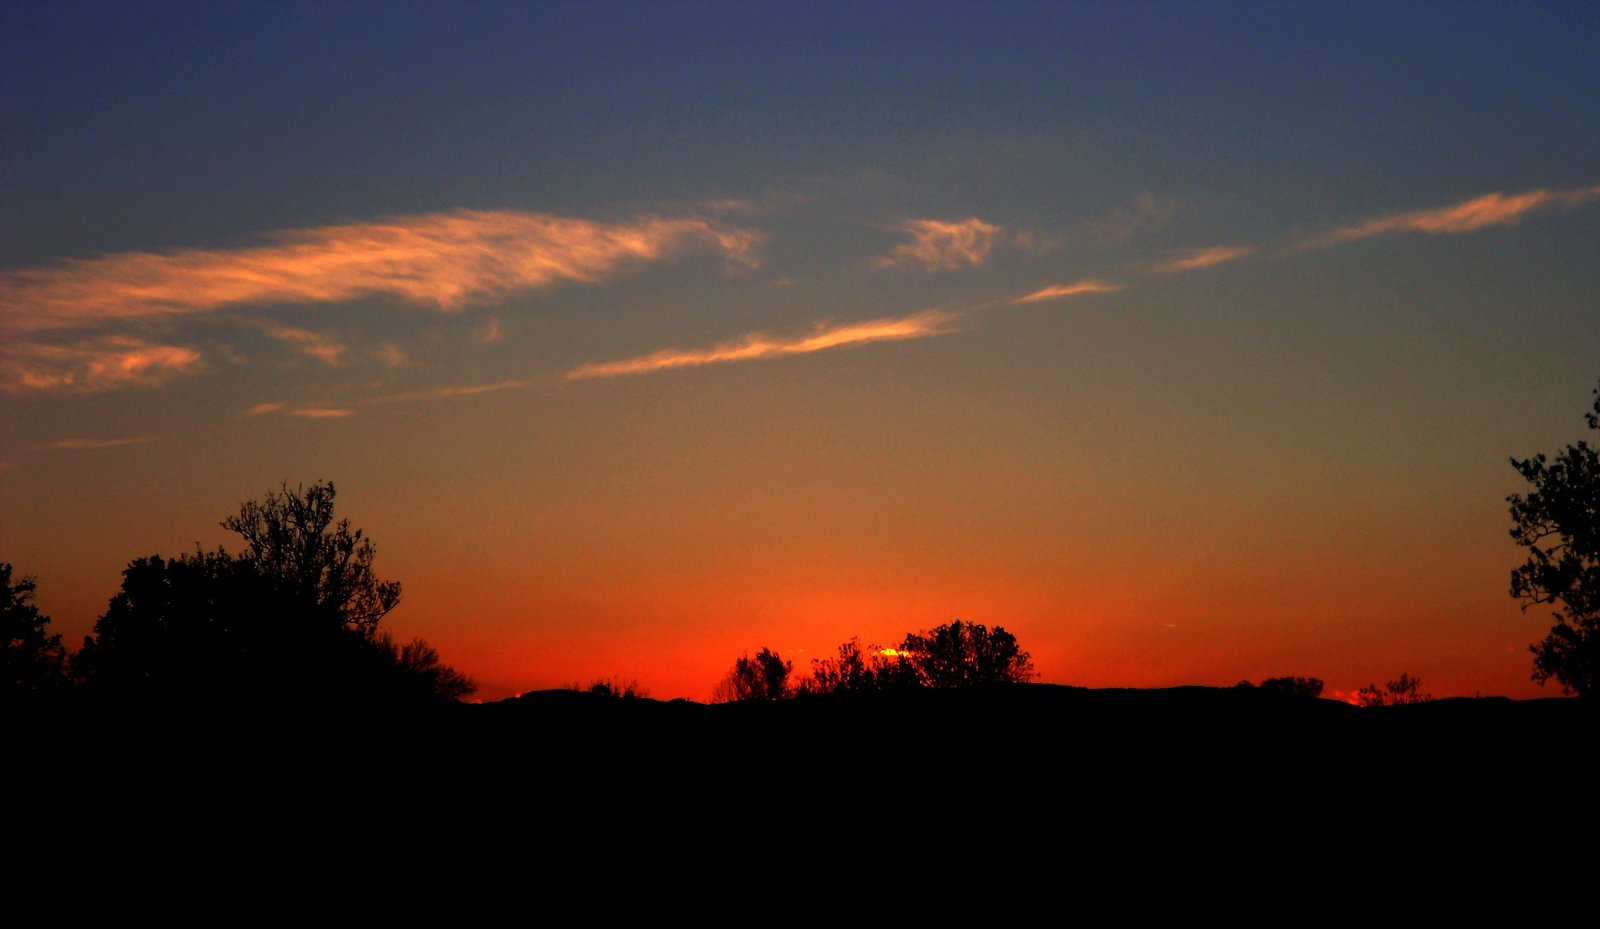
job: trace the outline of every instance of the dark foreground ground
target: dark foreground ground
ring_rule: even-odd
[[[772,703],[705,705],[683,700],[618,699],[571,691],[541,691],[490,704],[326,709],[263,704],[248,708],[183,705],[84,704],[12,713],[8,726],[19,763],[71,770],[120,770],[126,774],[211,764],[345,767],[384,772],[368,782],[494,783],[532,778],[584,792],[620,781],[682,785],[883,785],[952,777],[1005,780],[1018,788],[1045,790],[1063,778],[1101,780],[1108,789],[1147,783],[1209,783],[1235,791],[1249,778],[1386,785],[1385,791],[1429,776],[1468,779],[1492,772],[1590,770],[1600,719],[1592,700],[1463,698],[1379,709],[1236,688],[1100,689],[1034,684],[977,692],[934,691],[821,697]]]
[[[1233,689],[1097,690],[1026,684],[990,693],[929,692],[730,705],[607,699],[569,691],[538,692],[495,704],[313,713],[272,708],[72,706],[15,714],[7,721],[8,841],[35,865],[165,870],[174,847],[184,862],[231,874],[244,858],[285,882],[375,875],[389,901],[423,890],[440,868],[500,875],[497,893],[588,894],[596,872],[671,878],[671,901],[622,886],[607,889],[594,912],[702,913],[725,893],[765,895],[801,882],[813,899],[848,886],[858,906],[874,888],[913,880],[948,896],[952,914],[993,921],[988,902],[997,894],[1038,899],[1143,887],[1118,905],[1239,914],[1268,878],[1312,895],[1293,905],[1327,907],[1352,888],[1405,883],[1413,904],[1436,892],[1415,871],[1421,861],[1451,861],[1446,895],[1459,907],[1481,892],[1533,894],[1534,873],[1594,873],[1596,707],[1574,700],[1457,699],[1378,709]]]

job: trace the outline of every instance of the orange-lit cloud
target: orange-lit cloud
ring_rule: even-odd
[[[1306,247],[1323,247],[1396,232],[1413,232],[1433,234],[1461,234],[1496,225],[1513,225],[1529,214],[1554,209],[1573,209],[1600,198],[1600,184],[1593,187],[1551,191],[1539,189],[1511,195],[1492,193],[1448,207],[1394,214],[1371,219],[1356,225],[1334,230],[1309,241]]]
[[[35,446],[40,450],[86,450],[147,444],[155,440],[153,436],[138,436],[125,438],[109,439],[66,439]]]
[[[750,265],[759,234],[715,224],[708,219],[643,217],[630,222],[607,223],[524,212],[463,210],[458,212],[281,232],[269,246],[228,250],[183,250],[166,254],[123,253],[38,268],[0,272],[0,326],[16,332],[88,325],[105,321],[210,312],[225,306],[245,304],[340,302],[376,293],[452,311],[478,300],[567,281],[592,281],[627,266],[664,258],[692,247],[708,248]]]
[[[346,348],[343,344],[328,336],[303,329],[278,324],[268,321],[262,321],[257,324],[272,337],[293,346],[303,353],[319,360],[328,365],[339,365],[344,359]]]
[[[875,259],[871,266],[874,270],[903,265],[919,265],[927,271],[949,270],[965,266],[979,266],[987,259],[999,227],[973,217],[956,222],[922,219],[909,221],[900,228],[912,236],[912,241],[895,247],[886,255]]]
[[[444,397],[470,396],[503,391],[525,389],[535,386],[536,381],[524,379],[516,379],[485,384],[441,388],[431,392],[431,396]]]
[[[202,366],[201,352],[190,346],[156,344],[131,335],[108,335],[66,344],[18,340],[0,347],[0,391],[15,393],[38,391],[93,392],[133,386],[154,386],[179,375],[194,372]]]
[[[381,342],[377,348],[376,352],[379,358],[387,366],[391,368],[399,367],[409,362],[409,357],[403,348],[392,342]]]
[[[819,326],[806,336],[786,338],[754,333],[706,348],[684,350],[670,349],[620,361],[584,364],[567,372],[567,379],[577,379],[644,374],[667,369],[772,358],[885,341],[898,341],[936,336],[954,331],[949,325],[959,314],[930,310],[903,317],[844,324]]]
[[[547,376],[540,378],[507,379],[503,381],[424,389],[392,394],[376,395],[361,402],[367,405],[380,405],[475,396],[506,391],[530,389],[541,385],[548,386],[554,383],[555,376]]]
[[[246,412],[247,416],[257,416],[281,414],[300,418],[319,419],[334,419],[347,418],[357,414],[354,410],[340,407],[312,406],[292,408],[282,402],[263,402],[255,405]]]
[[[1151,269],[1154,273],[1168,274],[1210,267],[1245,257],[1254,251],[1254,246],[1218,246],[1209,248],[1185,251],[1163,262],[1154,265]]]
[[[1111,292],[1122,290],[1123,286],[1100,281],[1087,280],[1071,284],[1052,285],[1013,300],[1014,305],[1088,294]]]

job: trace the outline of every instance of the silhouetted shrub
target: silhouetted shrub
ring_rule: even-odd
[[[737,660],[734,667],[713,692],[713,701],[720,703],[760,700],[779,700],[794,696],[789,681],[793,663],[784,661],[775,652],[763,647],[753,659],[746,655]]]
[[[1381,690],[1376,684],[1370,684],[1360,690],[1357,695],[1357,703],[1362,706],[1387,706],[1420,703],[1433,700],[1432,694],[1419,692],[1420,680],[1403,672],[1398,679],[1386,683]]]
[[[1261,690],[1288,696],[1319,698],[1324,689],[1324,682],[1318,678],[1287,677],[1268,678],[1262,681],[1259,686]]]
[[[644,699],[648,696],[648,692],[642,688],[636,680],[624,680],[613,678],[595,680],[586,688],[573,688],[584,690],[590,694],[607,699],[624,700]]]

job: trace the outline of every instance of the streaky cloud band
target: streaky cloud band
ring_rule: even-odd
[[[111,439],[65,439],[34,446],[38,450],[90,450],[148,444],[154,441],[155,436],[136,436],[132,437]]]
[[[804,336],[784,338],[757,332],[701,349],[670,349],[619,361],[585,364],[569,370],[565,377],[570,380],[638,375],[677,368],[774,358],[886,341],[899,341],[939,336],[955,330],[949,325],[962,314],[938,310],[928,310],[902,317],[880,319],[856,323],[820,325]]]
[[[1088,280],[1070,284],[1052,285],[1012,300],[1011,304],[1022,304],[1089,294],[1113,292],[1122,290],[1123,286],[1102,281]]]
[[[1430,234],[1462,234],[1497,225],[1514,225],[1527,215],[1553,209],[1573,209],[1600,198],[1600,184],[1591,187],[1560,190],[1537,189],[1510,195],[1494,192],[1447,207],[1391,214],[1370,219],[1358,224],[1334,230],[1312,238],[1304,244],[1304,248],[1321,248],[1397,232],[1412,232]]]
[[[1196,249],[1182,252],[1167,260],[1156,264],[1149,269],[1154,273],[1161,274],[1170,274],[1211,267],[1248,256],[1255,251],[1254,246],[1216,246],[1211,248]]]
[[[609,223],[526,212],[463,210],[455,212],[280,232],[271,236],[273,244],[232,250],[187,249],[164,254],[133,252],[63,262],[54,266],[0,272],[0,326],[15,332],[78,327],[109,321],[207,312],[239,304],[342,302],[367,295],[384,294],[449,312],[488,297],[569,281],[590,282],[623,266],[657,260],[695,246],[719,251],[730,260],[751,265],[759,233],[720,225],[702,217],[639,217],[629,222]]]

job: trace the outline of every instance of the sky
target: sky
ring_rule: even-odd
[[[338,511],[377,543],[376,573],[404,586],[386,625],[401,639],[423,636],[491,698],[608,678],[635,682],[654,697],[704,700],[738,657],[770,646],[802,671],[852,637],[883,645],[954,619],[1006,627],[1032,655],[1042,681],[1096,687],[1149,687],[1316,675],[1335,697],[1409,673],[1436,695],[1539,696],[1527,647],[1548,632],[1549,614],[1511,599],[1508,495],[1526,489],[1508,461],[1582,439],[1600,353],[1600,6],[1496,3],[884,3],[46,3],[0,5],[0,559],[37,578],[39,605],[70,645],[83,641],[134,558],[238,545],[218,523],[270,490],[334,481]]]

